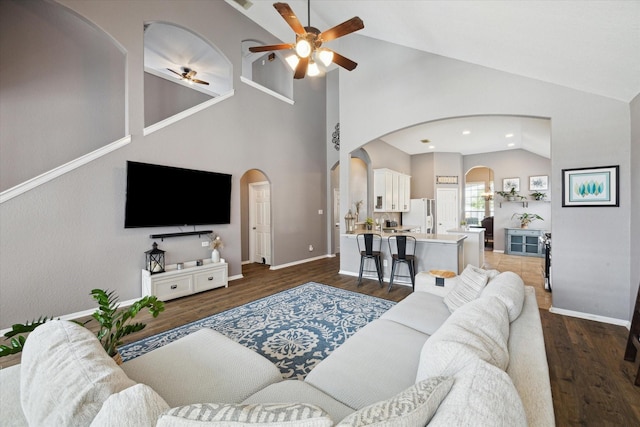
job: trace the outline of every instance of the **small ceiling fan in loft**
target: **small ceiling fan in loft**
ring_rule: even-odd
[[[190,68],[186,67],[181,67],[182,73],[176,71],[172,69],[168,68],[166,69],[181,77],[182,80],[185,80],[191,83],[195,83],[205,85],[209,85],[209,82],[197,79],[195,77],[197,73],[196,71]]]
[[[295,49],[296,55],[292,55],[293,60],[298,62],[291,66],[295,69],[294,79],[301,79],[307,74],[311,76],[317,75],[319,70],[315,60],[320,60],[325,66],[329,66],[332,62],[350,71],[356,68],[357,63],[321,45],[333,40],[364,28],[364,22],[358,17],[354,17],[323,32],[314,27],[310,26],[310,0],[308,0],[308,26],[303,27],[293,11],[287,3],[274,3],[274,7],[296,34],[296,42],[275,45],[259,46],[248,48],[252,52],[259,52],[291,49]]]

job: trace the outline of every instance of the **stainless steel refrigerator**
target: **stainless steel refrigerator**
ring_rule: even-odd
[[[410,211],[402,213],[402,225],[415,225],[420,228],[414,231],[422,233],[431,234],[436,234],[435,209],[435,199],[410,199]]]

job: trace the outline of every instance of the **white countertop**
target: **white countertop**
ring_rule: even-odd
[[[456,244],[467,238],[467,236],[463,234],[436,234],[414,233],[409,232],[405,233],[392,233],[380,232],[376,230],[358,230],[357,233],[351,234],[342,234],[342,236],[349,238],[355,238],[357,234],[366,233],[374,233],[379,234],[385,239],[391,236],[403,235],[416,237],[417,242],[450,244]]]
[[[481,231],[485,231],[485,228],[477,227],[472,227],[468,228],[457,228],[446,230],[447,232],[456,233],[480,233]]]

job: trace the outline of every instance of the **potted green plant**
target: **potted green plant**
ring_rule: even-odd
[[[524,200],[527,198],[525,197],[520,195],[516,192],[515,187],[511,187],[510,191],[506,192],[507,191],[497,191],[496,193],[504,198],[508,201],[516,201],[517,199]]]
[[[92,316],[100,325],[97,337],[108,354],[119,362],[117,347],[122,344],[122,338],[145,328],[147,324],[141,323],[130,323],[140,310],[147,308],[154,318],[158,316],[160,312],[164,311],[164,302],[158,300],[156,296],[146,296],[124,309],[119,310],[118,298],[113,290],[109,292],[99,289],[93,289],[90,294],[97,301],[99,306]],[[9,332],[5,333],[5,339],[11,339],[10,346],[0,344],[0,357],[16,354],[22,351],[26,340],[25,335],[54,317],[41,317],[37,320],[20,324],[14,324]],[[82,323],[78,323],[83,326],[91,321]]]
[[[367,231],[368,230],[372,230],[373,228],[374,221],[373,218],[369,217],[367,217],[365,221]]]
[[[514,213],[511,219],[516,218],[520,221],[521,227],[522,228],[528,228],[528,225],[532,222],[536,220],[544,220],[542,217],[536,214],[528,213]]]
[[[534,200],[541,201],[545,199],[546,197],[546,193],[544,193],[536,191],[536,192],[531,193],[530,196],[534,198]]]

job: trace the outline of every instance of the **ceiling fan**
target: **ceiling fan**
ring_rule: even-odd
[[[274,7],[296,34],[296,43],[289,43],[273,45],[250,47],[250,52],[260,52],[278,50],[295,49],[296,55],[292,56],[295,65],[291,65],[295,70],[294,79],[302,79],[307,73],[311,76],[316,75],[320,72],[315,62],[318,58],[326,67],[333,62],[349,71],[356,69],[357,63],[325,47],[321,47],[323,43],[328,42],[364,28],[364,22],[358,17],[352,18],[323,32],[314,27],[310,26],[310,0],[308,0],[308,26],[303,27],[293,11],[287,3],[274,3]]]
[[[181,77],[181,79],[186,80],[189,82],[194,83],[206,85],[209,85],[209,83],[205,81],[197,79],[195,77],[197,73],[196,71],[187,67],[181,67],[182,73],[180,73],[176,71],[169,68],[166,69]]]

